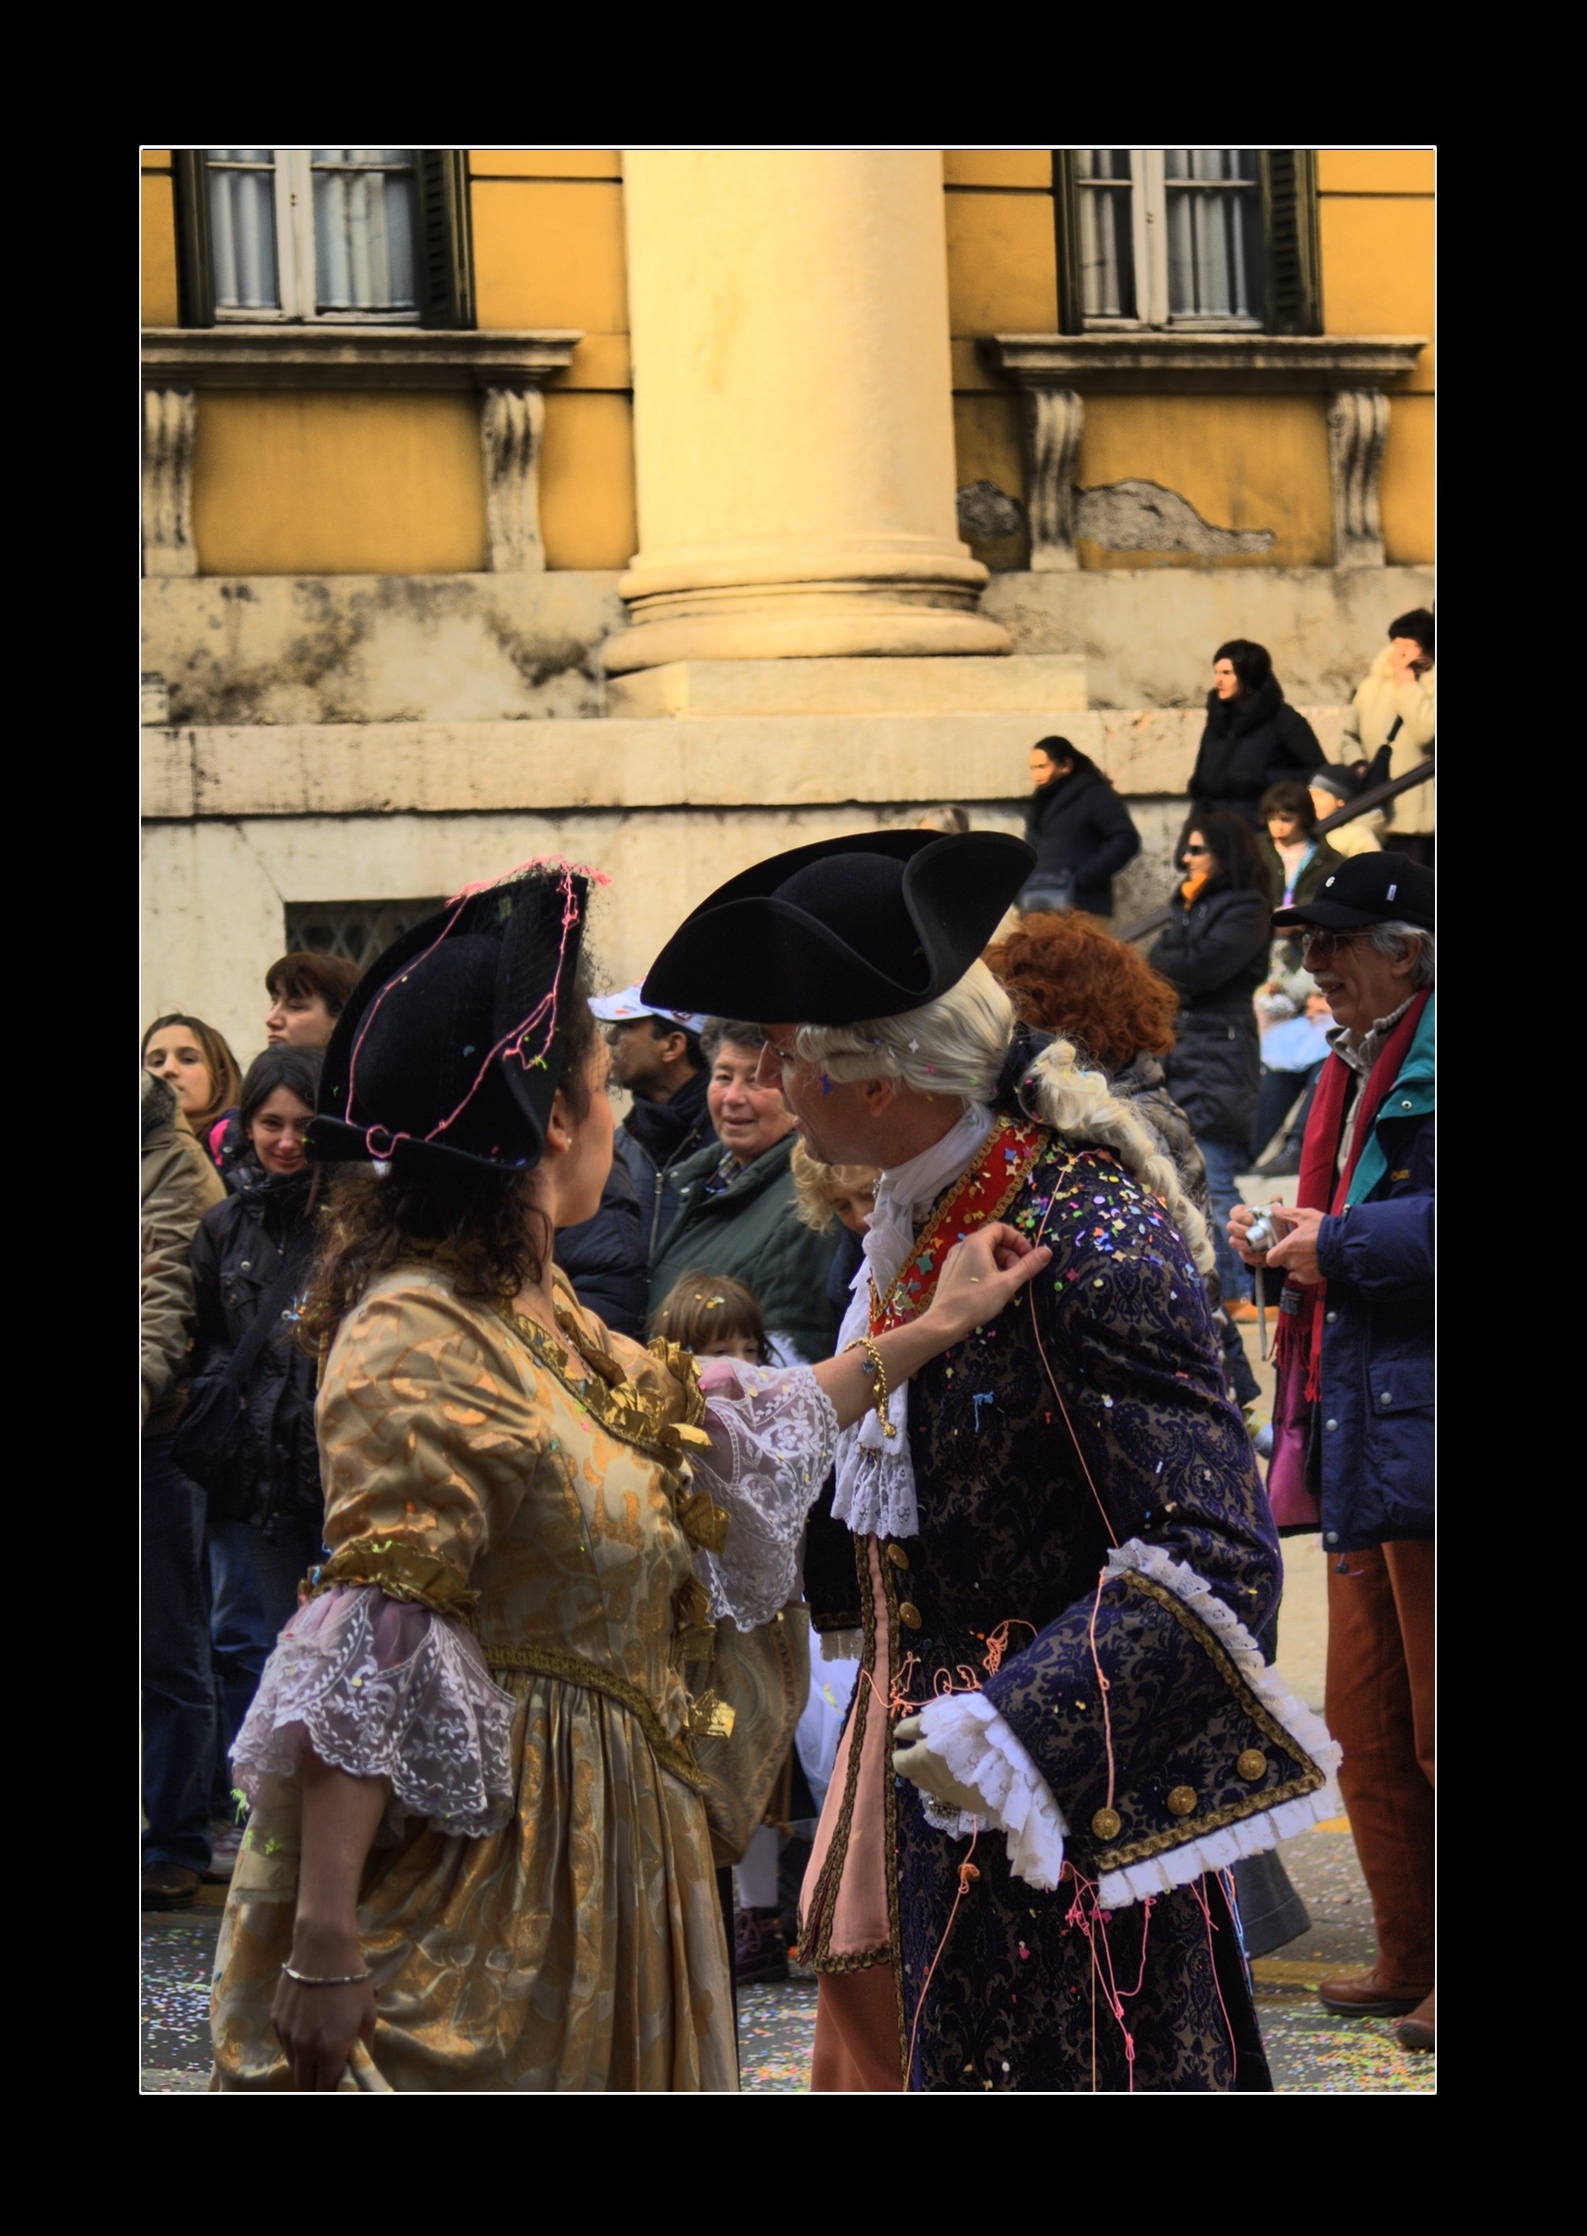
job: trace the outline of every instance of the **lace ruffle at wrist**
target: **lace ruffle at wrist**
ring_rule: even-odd
[[[711,1450],[692,1454],[694,1482],[727,1510],[732,1519],[721,1551],[697,1553],[696,1567],[708,1589],[713,1621],[729,1614],[742,1632],[770,1622],[798,1591],[799,1560],[807,1514],[825,1480],[837,1434],[837,1415],[809,1368],[767,1369],[714,1359],[701,1362],[700,1381],[706,1401],[704,1427],[711,1440]]]
[[[373,1586],[334,1589],[307,1603],[288,1624],[271,1656],[232,1752],[235,1782],[253,1804],[266,1777],[296,1777],[305,1752],[353,1776],[390,1779],[392,1796],[385,1827],[393,1831],[415,1815],[441,1833],[481,1838],[507,1823],[513,1802],[510,1741],[515,1701],[492,1682],[470,1635],[424,1606],[390,1599]]]
[[[1046,1892],[1055,1889],[1062,1873],[1066,1827],[1049,1787],[1010,1726],[981,1692],[944,1695],[929,1702],[920,1713],[921,1737],[960,1785],[984,1797],[986,1822],[1005,1833],[1009,1865],[1015,1876]],[[977,1818],[953,1809],[921,1793],[927,1821],[956,1837],[966,1837],[976,1826]]]

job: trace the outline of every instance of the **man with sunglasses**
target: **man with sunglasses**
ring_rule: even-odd
[[[1281,1239],[1264,1253],[1247,1247],[1254,1209],[1237,1206],[1228,1235],[1247,1263],[1281,1272],[1274,1457],[1268,1487],[1279,1525],[1321,1527],[1330,1595],[1325,1719],[1345,1751],[1340,1781],[1373,1907],[1378,1956],[1371,1971],[1322,1981],[1320,1999],[1336,2012],[1397,2016],[1404,2047],[1433,2049],[1434,1619],[1433,1529],[1434,885],[1432,872],[1394,851],[1347,859],[1308,901],[1276,913],[1273,927],[1304,933],[1303,958],[1336,1019],[1304,1137],[1296,1205],[1267,1207]]]

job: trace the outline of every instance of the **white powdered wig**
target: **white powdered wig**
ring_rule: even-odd
[[[837,1083],[890,1077],[921,1093],[969,1102],[990,1103],[1013,1034],[1014,1012],[1006,994],[985,964],[977,961],[949,991],[931,1003],[896,1016],[839,1027],[802,1025],[795,1036],[795,1053]]]
[[[840,1027],[802,1025],[795,1036],[795,1053],[837,1083],[887,1076],[918,1092],[969,1102],[990,1103],[1015,1029],[1014,1012],[1006,994],[987,966],[979,961],[940,999],[898,1016]],[[1146,1127],[1112,1091],[1102,1073],[1082,1068],[1074,1044],[1059,1037],[1038,1058],[1027,1100],[1035,1115],[1072,1143],[1109,1149],[1138,1181],[1162,1199],[1203,1274],[1213,1271],[1216,1262],[1205,1220],[1184,1192],[1175,1169]]]

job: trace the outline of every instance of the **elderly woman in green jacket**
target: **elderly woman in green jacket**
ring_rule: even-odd
[[[715,1018],[701,1036],[709,1069],[707,1104],[717,1138],[677,1168],[680,1210],[659,1244],[651,1271],[650,1308],[653,1313],[683,1274],[695,1270],[734,1277],[755,1292],[773,1342],[807,1362],[831,1355],[837,1319],[826,1298],[826,1282],[835,1243],[830,1233],[816,1234],[799,1222],[791,1162],[796,1126],[777,1089],[754,1084],[764,1037],[757,1024]]]

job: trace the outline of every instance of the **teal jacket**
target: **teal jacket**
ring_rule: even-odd
[[[798,1222],[791,1159],[797,1135],[791,1132],[736,1175],[723,1191],[707,1196],[704,1183],[718,1168],[724,1152],[716,1139],[675,1169],[679,1195],[679,1213],[660,1241],[651,1270],[650,1309],[653,1314],[684,1273],[697,1269],[739,1280],[757,1295],[768,1331],[784,1337],[811,1364],[832,1355],[838,1323],[824,1292],[837,1237],[833,1231],[818,1234]]]

